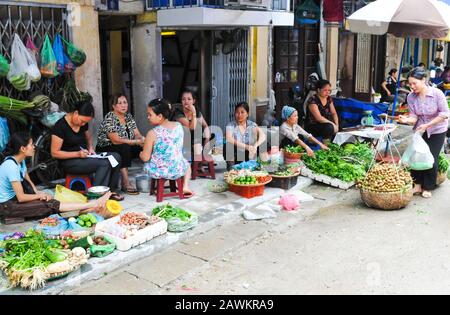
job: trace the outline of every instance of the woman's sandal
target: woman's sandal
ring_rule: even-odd
[[[123,190],[121,191],[130,195],[139,195],[139,191],[137,189],[133,188],[124,188],[120,189]]]
[[[117,193],[112,193],[111,197],[110,195],[110,200],[121,201],[123,201],[124,200],[124,196],[122,196]]]
[[[184,199],[188,199],[193,197],[195,194],[194,192],[183,192]]]
[[[423,191],[422,193],[422,197],[428,199],[432,197],[432,193],[429,191]]]

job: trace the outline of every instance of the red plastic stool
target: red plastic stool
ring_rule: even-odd
[[[192,180],[194,180],[198,177],[211,177],[211,179],[215,179],[215,174],[214,161],[209,161],[204,159],[201,161],[193,161],[191,165],[192,165]],[[205,172],[202,168],[202,167],[204,163],[207,163],[208,171]]]
[[[88,175],[73,175],[69,174],[67,175],[66,176],[65,183],[65,187],[69,189],[72,189],[73,185],[78,182],[79,183],[83,184],[83,185],[85,189],[84,191],[86,191],[91,187],[92,187],[91,181]]]
[[[151,179],[150,186],[150,195],[154,194],[156,188],[156,199],[158,203],[163,201],[164,197],[172,197],[177,196],[181,199],[184,199],[183,184],[183,178],[179,178],[175,180],[169,180],[169,186],[165,186],[166,179]],[[165,188],[170,188],[170,193],[164,193]]]

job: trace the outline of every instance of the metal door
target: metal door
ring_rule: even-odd
[[[48,34],[52,42],[56,34],[59,33],[68,40],[70,40],[67,22],[67,15],[66,6],[25,3],[16,4],[7,1],[0,4],[0,53],[10,61],[11,59],[11,49],[14,33],[17,33],[21,39],[25,42],[29,36],[37,47],[41,50],[46,33]],[[31,91],[41,90],[47,95],[52,96],[61,83],[65,81],[63,76],[53,79],[46,79],[42,78],[39,82],[32,84],[30,91],[20,92],[14,89],[6,79],[0,79],[0,95],[4,95],[15,98],[25,99]]]
[[[230,55],[225,55],[220,52],[212,55],[212,88],[211,111],[211,125],[219,127],[225,132],[225,128],[228,123],[234,119],[234,108],[237,103],[244,101],[248,102],[249,74],[248,41],[248,30],[246,30],[242,40],[238,47]],[[214,43],[211,44],[214,48]]]

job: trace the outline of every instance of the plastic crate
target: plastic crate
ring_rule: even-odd
[[[268,185],[269,187],[280,188],[286,190],[288,190],[295,186],[297,184],[298,176],[297,174],[297,176],[287,177],[276,177],[272,176],[272,183],[271,181]]]
[[[229,190],[234,193],[245,198],[249,199],[254,197],[261,196],[264,194],[264,185],[258,186],[251,186],[247,187],[243,186],[237,186],[230,184],[229,185]]]

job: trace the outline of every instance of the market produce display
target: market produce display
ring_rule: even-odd
[[[286,152],[294,154],[299,153],[304,153],[305,151],[305,150],[302,146],[296,145],[298,146],[289,145],[285,147],[284,148],[284,149]]]
[[[169,204],[164,205],[156,207],[152,210],[152,214],[157,217],[164,218],[168,225],[168,231],[173,232],[181,232],[185,231],[194,227],[198,224],[198,215],[192,212],[183,209],[179,207],[175,207]]]
[[[294,176],[299,175],[299,173],[300,167],[294,164],[289,164],[291,165],[282,165],[278,167],[276,171],[275,171],[271,174],[272,176],[281,177],[290,177]]]
[[[4,96],[0,96],[0,115],[12,118],[24,124],[28,123],[26,115],[21,110],[27,109],[31,109],[38,110],[43,112],[47,110],[50,106],[50,100],[47,96],[43,95],[38,95],[30,102],[26,101],[22,101],[14,99]]]
[[[351,182],[362,178],[365,176],[366,170],[372,159],[368,159],[370,148],[363,144],[355,145],[346,150],[334,144],[329,144],[329,151],[321,150],[316,152],[314,157],[304,156],[303,161],[308,168],[314,172],[336,178],[345,182]]]
[[[224,179],[228,184],[235,185],[249,185],[247,186],[256,185],[265,185],[271,181],[271,176],[265,171],[261,171],[239,170],[233,170],[224,173]]]
[[[89,228],[93,226],[93,225],[97,223],[97,220],[95,216],[91,213],[87,214],[81,215],[77,218],[76,223],[82,227],[86,227]],[[72,221],[76,219],[70,217],[69,221],[72,220]]]
[[[5,273],[12,287],[19,286],[33,290],[45,285],[45,281],[49,279],[54,272],[69,272],[87,262],[87,255],[83,248],[75,248],[71,251],[64,251],[54,248],[51,243],[46,239],[44,234],[38,231],[29,230],[22,239],[11,239],[1,242],[0,247],[4,248],[4,252],[0,257],[0,267]]]
[[[409,172],[405,169],[393,164],[377,164],[368,171],[366,176],[358,183],[358,187],[362,188],[369,191],[378,192],[392,192],[405,191],[411,189],[412,187],[413,180]]]
[[[74,79],[69,79],[64,85],[61,91],[62,94],[61,99],[59,102],[61,109],[66,112],[72,112],[75,108],[76,104],[81,101],[88,101],[92,102],[92,96],[87,92],[82,92],[77,89]]]
[[[439,156],[438,163],[438,169],[439,173],[447,173],[447,172],[449,168],[450,163],[449,163],[448,159],[445,154],[441,153]]]
[[[114,218],[104,221],[100,227],[96,226],[96,232],[99,231],[104,232],[121,239],[127,239],[132,237],[138,233],[139,231],[156,224],[162,220],[161,218],[154,216],[149,216],[143,213],[133,212],[127,212],[118,217]]]

